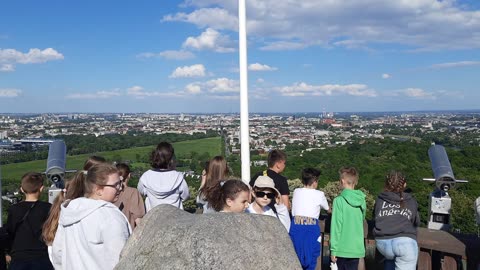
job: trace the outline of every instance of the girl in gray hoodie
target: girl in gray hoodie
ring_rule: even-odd
[[[377,249],[385,256],[384,269],[388,270],[393,269],[400,270],[415,270],[418,257],[418,247],[416,239],[417,235],[417,228],[419,224],[419,218],[417,201],[408,193],[403,192],[406,187],[406,181],[405,177],[401,172],[393,171],[386,176],[384,192],[379,195],[375,203],[375,208],[374,212],[375,220],[375,224],[374,231]]]
[[[189,190],[183,174],[175,170],[174,149],[170,143],[164,142],[160,142],[151,155],[151,164],[152,168],[144,173],[140,178],[137,188],[140,193],[146,197],[145,202],[146,210],[147,212],[156,206],[162,204],[170,204],[183,210],[183,201],[189,198]]]
[[[53,252],[52,258],[55,269],[71,269],[76,270],[91,269],[112,270],[118,262],[121,251],[131,233],[131,229],[127,219],[119,209],[111,203],[116,200],[123,187],[117,167],[105,163],[94,166],[87,171],[78,172],[87,174],[84,178],[84,191],[85,197],[65,201],[61,206],[59,223],[52,247]]]

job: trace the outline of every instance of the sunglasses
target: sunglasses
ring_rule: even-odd
[[[255,192],[256,197],[263,198],[265,196],[267,196],[268,199],[273,199],[277,196],[276,195],[275,193],[270,193],[259,191],[257,192]]]

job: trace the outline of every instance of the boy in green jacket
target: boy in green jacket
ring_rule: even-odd
[[[359,258],[365,257],[364,235],[363,224],[365,217],[366,208],[365,195],[362,191],[354,189],[358,181],[359,176],[357,170],[352,167],[344,167],[339,170],[340,177],[340,181],[344,189],[339,196],[334,199],[332,210],[333,211],[331,225],[330,245],[331,257],[332,262],[336,263],[339,270],[357,270],[359,262]]]

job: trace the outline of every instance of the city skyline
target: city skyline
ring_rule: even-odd
[[[90,112],[161,113],[235,113],[239,111],[238,36],[237,1],[203,0],[168,1],[142,1],[134,3],[85,1],[74,3],[51,1],[4,2],[0,6],[0,113]],[[429,0],[386,2],[380,0],[346,1],[329,1],[307,0],[298,3],[268,0],[262,1],[247,0],[247,19],[250,113],[420,111],[455,110],[479,110],[480,94],[476,88],[480,81],[480,4],[476,1],[443,1]]]

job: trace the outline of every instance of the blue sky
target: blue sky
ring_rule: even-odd
[[[237,1],[226,0],[144,1],[80,1],[27,0],[0,2],[0,113],[58,112],[151,112],[166,113],[239,112],[238,36]],[[412,0],[390,1],[378,0],[338,1],[316,0],[289,1],[283,0],[247,0],[247,16],[250,112],[386,111],[480,109],[480,1]]]

